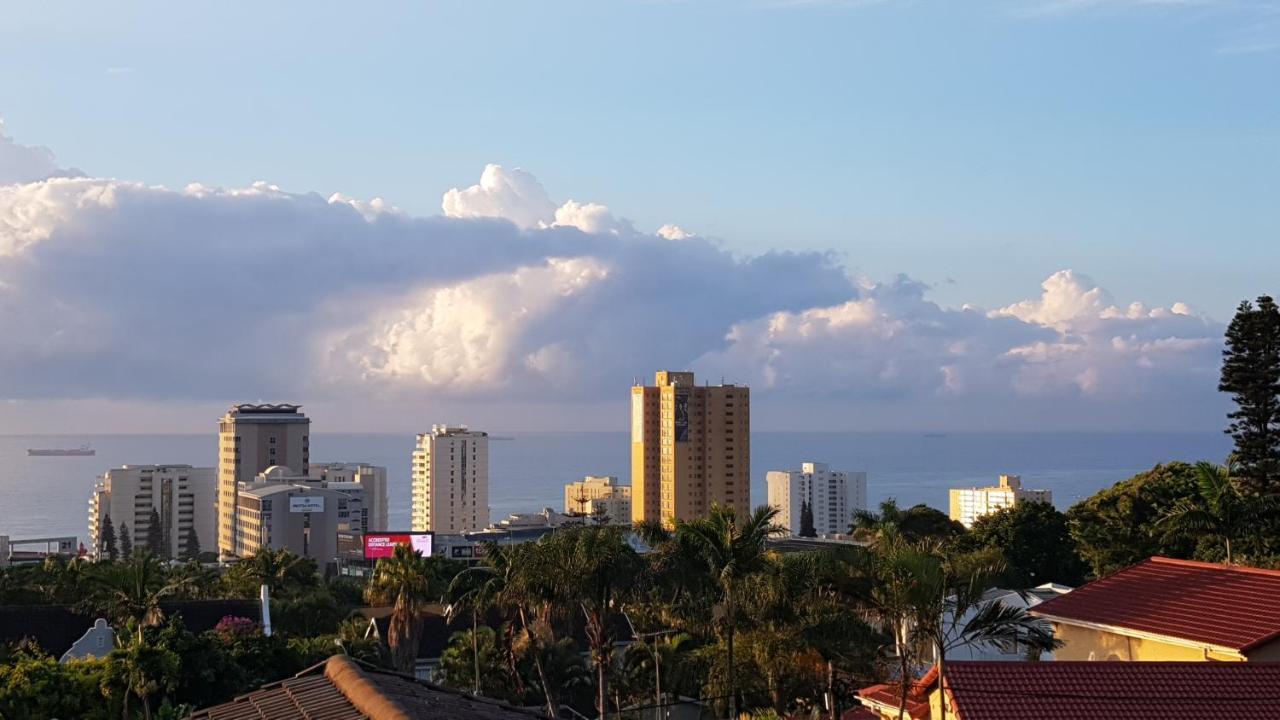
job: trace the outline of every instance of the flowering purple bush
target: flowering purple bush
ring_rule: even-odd
[[[242,617],[229,615],[223,617],[214,628],[215,633],[239,637],[251,635],[258,633],[258,627],[257,623],[250,619]]]

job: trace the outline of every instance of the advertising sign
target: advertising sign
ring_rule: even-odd
[[[324,496],[291,496],[289,499],[289,511],[292,513],[299,513],[324,512]]]
[[[403,533],[369,533],[364,536],[364,559],[376,559],[390,557],[394,554],[395,547],[399,545],[406,545],[421,553],[424,557],[428,557],[432,554],[433,544],[433,532],[407,532]]]
[[[684,388],[677,388],[674,397],[674,433],[676,442],[687,442],[689,438],[689,391]]]

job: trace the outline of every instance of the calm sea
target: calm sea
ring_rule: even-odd
[[[765,500],[764,472],[796,467],[803,461],[829,462],[833,468],[869,471],[868,498],[871,504],[892,496],[905,506],[921,502],[946,510],[948,487],[991,484],[999,473],[1021,474],[1027,487],[1052,489],[1057,506],[1064,509],[1078,500],[1160,462],[1172,460],[1223,460],[1230,448],[1230,439],[1219,433],[1183,434],[998,434],[757,433],[752,436],[753,503]],[[87,501],[97,476],[107,469],[124,464],[182,463],[213,466],[216,459],[216,434],[201,435],[0,436],[0,533],[21,538],[56,535],[86,536]],[[629,437],[621,433],[496,433],[490,449],[492,514],[496,521],[513,512],[562,507],[563,485],[588,474],[617,476],[629,482]],[[413,435],[315,434],[311,442],[313,461],[367,462],[388,467],[390,516],[394,529],[408,528],[410,455],[414,445]],[[27,457],[28,447],[76,447],[87,442],[98,451],[95,457]]]

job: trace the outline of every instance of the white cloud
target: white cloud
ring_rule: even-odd
[[[445,193],[442,202],[442,209],[446,217],[459,218],[502,218],[510,221],[522,229],[534,228],[553,219],[557,209],[542,186],[533,175],[521,169],[506,170],[500,165],[490,164],[485,167],[479,183],[464,189],[454,188]]]
[[[939,404],[960,401],[1001,411],[1035,399],[1053,400],[1053,412],[1082,424],[1099,404],[1120,399],[1133,408],[1175,397],[1203,403],[1213,396],[1222,328],[1179,302],[1165,308],[1118,302],[1088,278],[1066,269],[1045,279],[1039,295],[992,310],[943,308],[927,298],[929,288],[904,276],[887,283],[852,278],[829,254],[776,252],[742,258],[672,224],[643,234],[599,203],[552,200],[531,173],[487,165],[478,184],[444,194],[444,217],[416,218],[376,200],[291,192],[267,182],[227,189],[192,184],[178,191],[118,180],[57,178],[33,181],[29,157],[15,163],[11,153],[0,166],[0,177],[20,177],[0,188],[0,399],[50,400],[96,398],[102,401],[219,400],[281,396],[328,402],[422,403],[425,399],[489,397],[494,402],[616,399],[630,378],[658,369],[691,367],[707,377],[742,381],[777,401],[856,399],[931,418]],[[48,156],[39,171],[57,166]],[[485,216],[510,222],[473,222]]]
[[[58,176],[73,176],[81,174],[79,170],[59,168],[56,163],[54,153],[46,147],[21,145],[4,133],[4,121],[0,117],[0,185],[30,182]]]

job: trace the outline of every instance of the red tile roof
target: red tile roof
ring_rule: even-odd
[[[961,720],[1077,720],[1081,718],[1125,718],[1129,720],[1199,720],[1228,717],[1237,720],[1274,720],[1280,712],[1280,663],[1208,662],[1089,662],[1051,661],[1047,662],[955,662],[947,664],[946,684],[949,692],[948,716]]]
[[[1051,619],[1074,620],[1135,631],[1243,652],[1280,637],[1280,571],[1154,557],[1045,602],[1032,609],[1031,614]]]
[[[934,665],[923,677],[914,681],[908,692],[906,707],[906,716],[915,719],[924,719],[929,717],[929,694],[937,686],[938,668]],[[896,709],[901,705],[901,683],[886,683],[872,686],[858,690],[859,697],[880,705]]]

